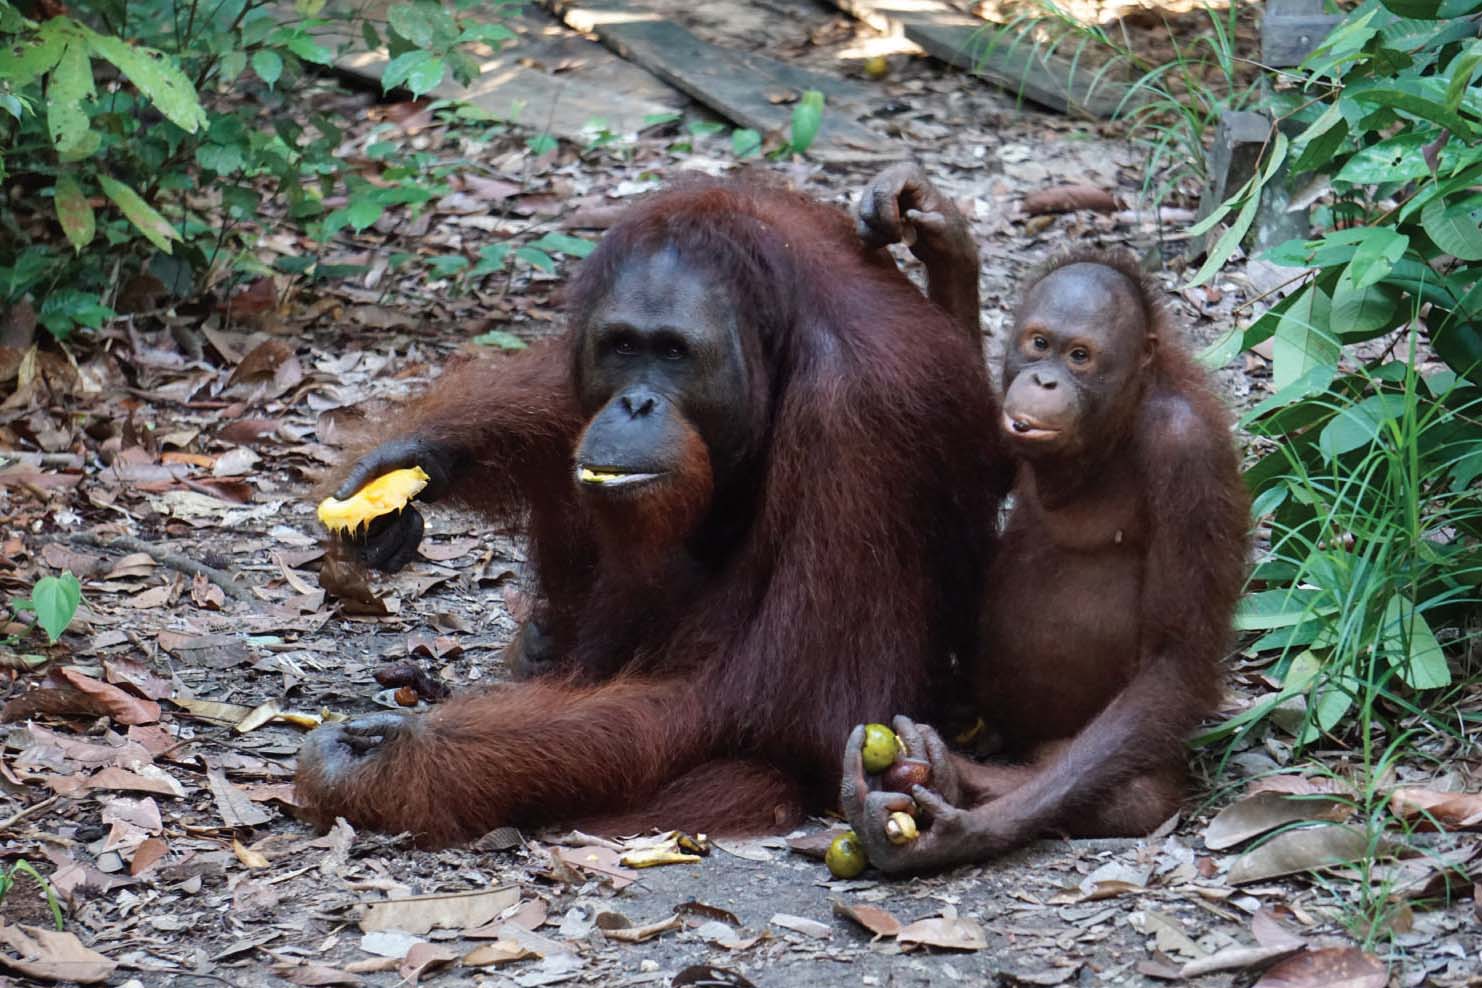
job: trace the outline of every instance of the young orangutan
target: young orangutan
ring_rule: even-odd
[[[1248,503],[1226,414],[1196,364],[1177,344],[1154,289],[1125,255],[1079,252],[1064,256],[1029,284],[1006,345],[1001,421],[984,426],[1000,430],[1019,466],[1012,512],[988,572],[981,653],[970,672],[982,718],[1003,742],[1003,760],[984,764],[950,751],[933,729],[898,717],[895,725],[910,753],[931,762],[930,786],[907,793],[873,792],[860,764],[863,728],[856,728],[846,746],[841,796],[843,809],[875,866],[888,873],[912,873],[985,859],[1049,831],[1088,836],[1144,835],[1173,813],[1182,799],[1185,770],[1184,738],[1219,701],[1222,657],[1247,560]],[[917,169],[883,174],[866,198],[876,242],[894,240],[907,210],[951,217],[956,212]],[[891,810],[919,811],[923,828],[918,839],[897,846],[887,839],[884,825]],[[951,221],[916,225],[917,243]]]

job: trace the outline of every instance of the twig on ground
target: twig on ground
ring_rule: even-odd
[[[59,801],[62,794],[58,793],[44,800],[22,808],[0,822],[0,833],[9,832],[17,824],[27,817],[40,813]]]
[[[222,589],[226,595],[238,600],[251,601],[255,599],[246,588],[234,582],[231,574],[129,536],[118,536],[111,539],[104,539],[92,533],[74,533],[67,536],[67,541],[102,549],[113,549],[144,553],[163,565],[191,575],[201,575]]]

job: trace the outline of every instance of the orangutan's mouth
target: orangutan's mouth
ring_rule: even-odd
[[[1005,429],[1013,438],[1031,441],[1044,441],[1056,438],[1061,433],[1060,429],[1045,426],[1031,417],[1020,415],[1012,415],[1005,413],[1003,417],[1003,424]]]
[[[634,471],[608,467],[599,467],[579,465],[577,471],[577,479],[583,486],[609,488],[631,486],[646,483],[658,478],[663,474],[656,472]]]

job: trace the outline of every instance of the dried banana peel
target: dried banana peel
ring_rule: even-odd
[[[375,518],[404,509],[411,500],[426,487],[431,478],[421,467],[411,467],[387,473],[366,484],[350,498],[343,500],[332,497],[324,499],[318,506],[318,518],[331,532],[357,534]]]

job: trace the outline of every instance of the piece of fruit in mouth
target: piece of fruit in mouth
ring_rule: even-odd
[[[327,498],[320,502],[317,512],[319,520],[332,532],[358,532],[376,518],[402,509],[427,486],[430,477],[422,468],[414,466],[389,472],[369,482],[348,499]]]
[[[629,471],[581,466],[578,469],[578,480],[583,483],[600,485],[627,482],[654,476],[651,472]]]

